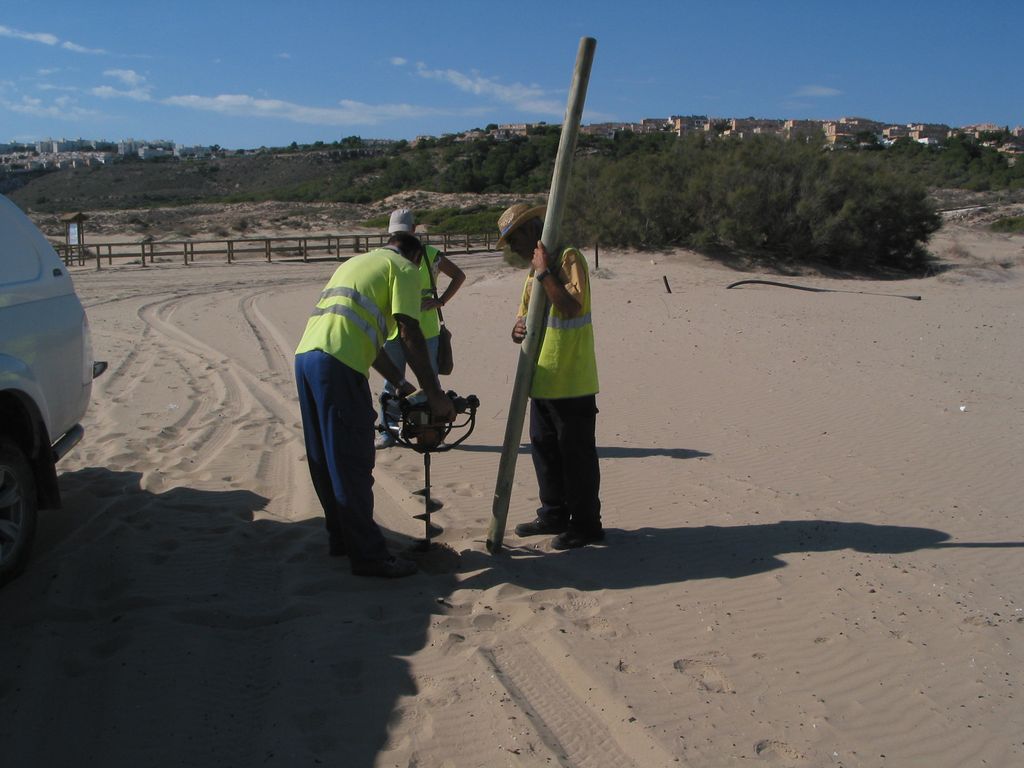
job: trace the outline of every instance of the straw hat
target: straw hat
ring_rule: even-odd
[[[499,248],[505,246],[507,236],[524,223],[534,218],[541,218],[545,215],[546,205],[531,207],[524,203],[517,203],[505,210],[498,221],[498,228],[501,234],[497,244]]]

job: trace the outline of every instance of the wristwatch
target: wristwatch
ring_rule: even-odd
[[[542,280],[550,275],[550,269],[545,269],[536,273],[534,277],[539,282],[544,281]]]

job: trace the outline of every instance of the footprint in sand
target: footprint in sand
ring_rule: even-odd
[[[805,758],[801,752],[790,745],[782,741],[774,739],[764,739],[755,743],[754,748],[755,754],[760,757],[771,758],[775,757],[790,760],[799,760]]]
[[[463,482],[444,483],[444,489],[449,492],[454,496],[474,498],[478,498],[483,496],[483,492],[472,484]]]
[[[734,693],[735,689],[724,673],[712,662],[702,659],[679,659],[674,662],[674,668],[692,678],[700,690],[715,693]]]
[[[442,654],[447,655],[456,652],[463,652],[466,648],[466,636],[456,632],[450,632],[441,644],[440,649]]]
[[[490,613],[475,616],[472,620],[472,625],[475,629],[484,630],[490,630],[501,621],[501,617],[500,617]]]

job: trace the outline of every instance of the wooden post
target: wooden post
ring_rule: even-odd
[[[535,285],[532,291],[526,320],[527,336],[521,345],[492,506],[492,517],[486,543],[488,550],[493,554],[501,551],[519,445],[521,441],[526,408],[548,308],[545,290]],[[560,227],[576,143],[596,42],[594,38],[585,37],[580,40],[575,68],[557,153],[541,239],[546,251],[554,253],[558,244]]]
[[[226,240],[227,256],[227,263],[231,264],[233,260],[233,240]]]
[[[595,255],[595,262],[594,266],[595,272],[599,267],[599,242],[595,241],[594,249]]]
[[[265,251],[265,256],[268,263],[272,262],[272,255],[271,244],[270,239],[265,239],[264,243]]]

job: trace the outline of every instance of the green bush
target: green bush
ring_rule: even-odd
[[[478,210],[454,211],[443,218],[431,223],[431,229],[441,232],[456,234],[470,234],[475,235],[493,233],[497,238],[497,221],[504,209],[499,207]]]
[[[610,138],[580,134],[562,233],[567,242],[641,248],[691,247],[783,265],[811,263],[847,270],[918,270],[927,257],[923,248],[940,223],[923,190],[931,188],[1007,191],[1024,190],[1024,162],[1011,163],[994,148],[965,137],[953,137],[937,148],[902,139],[886,149],[865,140],[865,147],[827,153],[813,144],[757,136],[741,140],[700,134],[681,138],[667,132],[645,135],[621,132]],[[219,158],[196,164],[127,162],[85,174],[40,171],[10,193],[15,202],[50,212],[86,209],[100,205],[116,208],[146,207],[201,202],[281,201],[371,203],[405,190],[510,193],[527,201],[548,190],[560,137],[556,126],[542,126],[523,138],[456,142],[453,137],[419,142],[415,148],[399,143],[381,154],[367,157],[359,137],[235,158]],[[476,207],[463,210],[441,209],[417,212],[420,221],[436,232],[481,234],[494,231],[499,209]],[[377,217],[367,224],[385,229],[388,217]]]
[[[1015,233],[1024,232],[1024,216],[1002,217],[991,225],[992,231],[1007,233]]]
[[[497,221],[504,209],[500,207],[492,207],[480,205],[462,209],[450,207],[446,208],[419,210],[414,212],[419,227],[426,227],[433,231],[454,234],[468,234],[477,235],[492,232],[497,236]],[[390,214],[370,218],[364,222],[364,226],[386,229],[390,219]]]
[[[632,154],[619,158],[582,158],[577,166],[567,205],[565,240],[581,244],[601,243],[612,246],[660,248],[678,246],[743,253],[755,259],[776,263],[812,263],[844,270],[920,270],[927,257],[923,246],[942,223],[921,185],[889,170],[876,159],[880,153],[831,153],[803,144],[763,136],[741,140],[708,140],[698,137],[674,143],[657,155]]]

